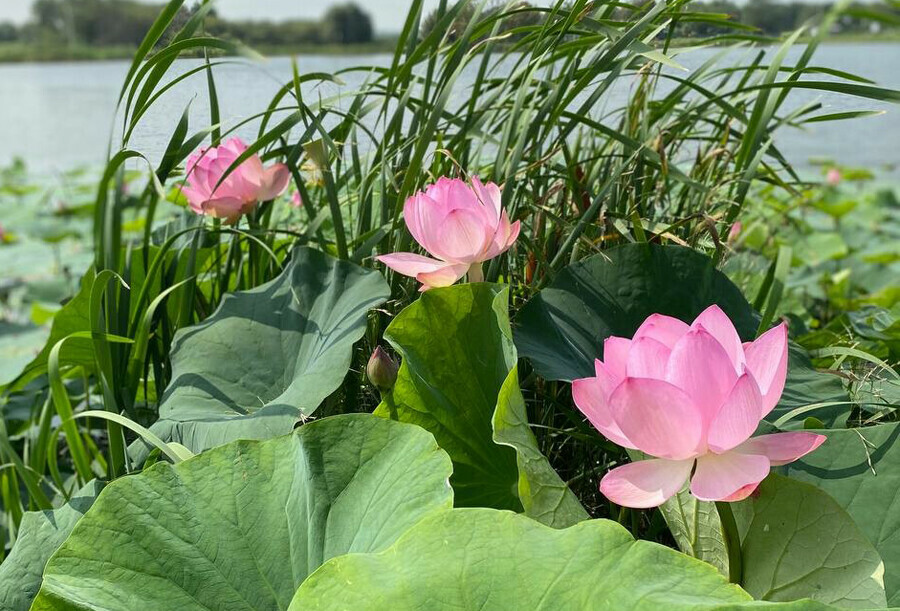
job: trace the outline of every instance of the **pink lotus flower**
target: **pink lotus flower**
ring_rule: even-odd
[[[690,477],[690,492],[699,499],[709,501],[739,501],[750,495],[774,466],[789,463],[816,449],[826,437],[808,432],[779,433],[750,438],[760,422],[776,405],[784,389],[787,367],[787,331],[784,323],[743,345],[730,319],[715,305],[704,311],[690,326],[674,318],[654,313],[642,324],[631,340],[610,336],[604,343],[604,360],[595,362],[596,377],[573,381],[573,401],[599,431],[614,443],[656,457],[617,467],[601,478],[600,491],[618,505],[643,509],[659,505],[678,492]]]
[[[420,290],[451,285],[468,273],[470,281],[477,282],[483,279],[481,264],[507,251],[517,239],[520,231],[520,221],[511,224],[506,211],[501,209],[501,189],[494,183],[483,184],[473,176],[471,186],[462,180],[444,178],[406,200],[404,208],[404,220],[413,237],[434,259],[412,253],[399,252],[381,256],[376,259],[398,273],[416,278],[422,285]]]
[[[841,172],[836,168],[832,168],[828,170],[826,177],[826,183],[830,186],[836,186],[840,184],[843,178]]]
[[[292,207],[297,208],[301,207],[302,203],[302,198],[299,189],[292,194],[291,203]]]
[[[219,184],[223,175],[236,159],[247,150],[246,144],[239,138],[235,137],[218,147],[213,147],[199,150],[189,157],[186,164],[187,172],[186,183],[182,191],[189,201],[191,209],[198,214],[207,214],[215,218],[222,218],[231,223],[250,211],[261,201],[273,200],[286,190],[291,176],[286,165],[279,163],[265,169],[259,156],[251,155]]]

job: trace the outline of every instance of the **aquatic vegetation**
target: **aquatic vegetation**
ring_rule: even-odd
[[[846,167],[805,181],[774,143],[780,129],[867,115],[865,111],[822,114],[818,101],[788,106],[795,89],[834,92],[861,100],[900,101],[900,93],[812,62],[840,7],[823,16],[798,59],[785,59],[800,33],[771,50],[738,28],[726,41],[742,43],[693,70],[682,71],[674,28],[697,18],[686,1],[629,5],[580,1],[482,11],[475,2],[446,3],[422,30],[423,3],[416,0],[388,65],[360,66],[332,75],[295,71],[258,115],[223,123],[216,84],[227,54],[249,54],[242,45],[204,33],[210,2],[176,23],[183,1],[169,0],[134,57],[118,99],[120,126],[104,169],[72,179],[66,200],[31,184],[20,165],[0,175],[0,193],[21,205],[3,219],[1,351],[13,351],[0,378],[0,551],[0,605],[14,609],[104,609],[509,608],[741,608],[762,601],[793,609],[900,605],[898,493],[898,361],[897,200],[890,190],[852,190],[861,177]],[[159,158],[136,149],[134,135],[160,96],[195,79],[203,82],[210,112],[202,126],[186,107]],[[57,256],[38,278],[26,277],[18,264],[39,242]],[[206,56],[203,62],[176,62],[187,54]],[[746,62],[722,59],[747,50]]]

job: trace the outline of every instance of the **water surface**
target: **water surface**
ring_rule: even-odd
[[[78,166],[101,166],[106,156],[110,134],[117,128],[111,119],[120,87],[129,67],[126,61],[0,65],[0,167],[20,156],[34,173],[47,174]],[[829,158],[843,164],[879,169],[893,165],[893,176],[900,176],[900,107],[851,97],[803,90],[790,93],[791,106],[816,100],[824,104],[819,114],[865,109],[887,111],[884,115],[842,122],[820,123],[803,130],[790,129],[779,133],[776,142],[791,162],[800,167],[809,167],[811,158]],[[278,88],[292,77],[289,58],[275,58],[264,62],[218,66],[216,76],[223,121],[232,124],[265,108]],[[209,112],[205,89],[205,78],[202,74],[189,79],[160,98],[136,130],[130,145],[157,161],[188,102],[192,100],[192,131],[208,124]],[[812,64],[851,72],[871,79],[881,86],[900,89],[900,44],[834,44],[821,47]],[[386,65],[391,57],[383,56],[304,56],[299,59],[301,71],[333,73],[357,65]],[[326,85],[307,92],[312,98],[352,92],[365,78],[365,72],[344,75],[345,86]],[[605,109],[617,108],[625,100],[632,82],[627,76],[600,104]],[[680,55],[677,60],[690,69],[700,65],[715,51],[699,50]],[[475,66],[459,80],[457,96],[460,100],[474,77]],[[749,51],[732,53],[727,61],[743,64],[749,59]],[[180,73],[198,65],[196,60],[180,60],[174,70]],[[254,124],[240,131],[248,139],[256,135]]]

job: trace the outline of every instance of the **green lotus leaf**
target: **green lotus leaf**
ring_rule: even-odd
[[[241,441],[209,451],[174,466],[161,462],[141,474],[111,482],[48,564],[33,611],[64,610],[138,609],[142,611],[254,609],[271,610],[286,609],[299,585],[322,563],[341,554],[383,550],[421,518],[452,506],[452,491],[447,483],[452,464],[430,434],[420,428],[359,414],[322,419],[302,426],[294,434],[266,441]]]
[[[399,420],[416,424],[430,431],[453,460],[454,472],[451,478],[457,505],[491,507],[521,511],[522,507],[517,494],[518,475],[515,450],[494,443],[491,422],[501,388],[517,359],[506,314],[508,290],[498,285],[479,283],[430,290],[396,316],[385,332],[385,339],[404,357],[392,394]],[[389,407],[383,402],[375,413],[386,418],[389,414]]]
[[[452,479],[458,506],[478,506],[521,511],[547,524],[559,527],[566,526],[587,518],[587,514],[538,449],[537,442],[528,425],[524,401],[519,390],[516,357],[508,317],[508,289],[497,285],[477,283],[430,290],[397,316],[387,329],[385,337],[404,358],[392,396],[399,420],[416,424],[430,431],[454,461],[454,473]],[[391,409],[386,402],[375,411],[377,415],[388,417]]]
[[[885,564],[884,582],[888,607],[900,607],[900,440],[900,424],[893,423],[858,429],[815,431],[828,437],[827,441],[814,452],[782,468],[792,478],[808,482],[825,492],[847,511],[880,554]]]
[[[299,588],[288,611],[323,609],[418,609],[463,611],[521,609],[695,610],[741,608],[755,604],[748,594],[722,577],[713,567],[655,543],[634,540],[624,528],[609,520],[589,520],[565,529],[553,529],[521,515],[489,509],[456,509],[432,515],[419,523],[386,550],[378,553],[346,555],[327,562]],[[826,608],[810,601],[780,605],[784,609],[817,609]]]
[[[741,539],[742,557],[742,587],[759,600],[789,601],[807,597],[843,608],[871,609],[885,607],[884,564],[878,553],[857,524],[829,495],[814,486],[772,473],[758,488],[758,494],[732,506]]]
[[[15,545],[9,555],[0,566],[0,608],[9,611],[28,611],[41,585],[42,575],[48,560],[69,535],[77,522],[94,503],[103,485],[95,480],[86,485],[72,496],[68,503],[55,510],[38,512],[28,512],[23,515]]]
[[[518,496],[523,506],[525,515],[551,527],[564,528],[588,519],[589,515],[577,498],[559,476],[539,449],[537,441],[528,423],[525,401],[518,384],[518,368],[514,367],[501,388],[496,409],[493,416],[493,438],[496,443],[515,448],[518,468]]]
[[[353,345],[365,332],[367,312],[385,301],[390,291],[381,274],[304,247],[297,249],[279,277],[255,289],[226,295],[217,311],[203,323],[179,331],[174,339],[171,357],[173,375],[160,406],[160,420],[151,429],[160,437],[183,444],[195,453],[239,439],[263,439],[288,433],[300,415],[309,416],[342,382],[350,365]]]

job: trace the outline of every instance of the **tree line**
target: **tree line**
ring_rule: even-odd
[[[756,29],[761,35],[776,36],[795,30],[823,15],[832,8],[833,3],[817,3],[771,0],[751,0],[740,5],[732,0],[704,0],[690,3],[689,10],[694,12],[727,15],[730,22],[742,24]],[[838,33],[865,32],[900,26],[900,5],[864,3],[854,3],[839,19],[833,28]],[[690,21],[678,24],[678,34],[685,37],[708,37],[723,34],[730,31],[727,27],[712,21]]]
[[[812,3],[793,0],[749,0],[741,4],[731,0],[697,0],[686,5],[685,14],[694,14],[675,25],[676,36],[688,38],[703,38],[725,34],[735,31],[723,22],[748,26],[760,35],[776,36],[793,31],[810,21],[822,16],[834,6],[831,2]],[[888,27],[900,28],[900,5],[894,1],[881,5],[855,2],[833,27],[837,33],[867,32]],[[521,34],[523,26],[542,24],[548,9],[538,7],[526,1],[510,3],[497,0],[483,9],[481,19],[506,14],[500,23],[498,34],[514,39]],[[476,11],[474,1],[462,7],[448,27],[448,37],[452,40],[463,32]],[[653,0],[634,0],[630,5],[621,4],[606,16],[612,20],[629,21],[647,5],[653,4]],[[422,34],[427,35],[440,23],[440,17],[435,10],[422,21]]]
[[[148,4],[132,0],[37,0],[33,7],[32,19],[21,27],[11,23],[0,23],[0,42],[17,42],[46,45],[83,45],[95,47],[114,46],[137,46],[161,11],[164,4]],[[234,21],[223,18],[212,10],[204,23],[207,34],[241,41],[252,46],[277,46],[331,44],[360,44],[373,42],[374,32],[370,16],[353,2],[331,6],[320,21],[292,20],[278,22],[258,21]],[[183,7],[169,31],[174,32],[200,7],[196,4],[191,8]]]
[[[94,47],[137,46],[162,9],[163,4],[148,4],[134,0],[36,0],[31,21],[21,26],[0,22],[0,42],[19,42],[46,46],[79,45]],[[272,21],[227,20],[212,10],[204,23],[208,34],[241,41],[253,47],[264,48],[316,45],[341,45],[370,43],[376,38],[370,16],[356,4],[350,2],[330,7],[320,21],[302,20]],[[830,9],[831,3],[810,3],[793,0],[752,0],[739,5],[733,0],[697,0],[688,6],[688,12],[727,16],[728,21],[752,27],[760,34],[776,36],[795,29]],[[857,4],[839,20],[836,29],[842,32],[862,32],[900,26],[900,8],[895,4],[886,4],[876,7],[870,4]],[[512,4],[498,1],[485,8],[481,18],[506,13],[500,25],[500,33],[513,40],[520,36],[526,26],[540,24],[548,13],[523,0]],[[691,18],[677,24],[676,35],[687,38],[715,36],[731,32],[721,19]],[[448,36],[452,39],[463,31],[475,13],[475,3],[469,2],[448,26]],[[425,36],[439,24],[439,16],[434,12],[422,19],[421,31]],[[170,31],[175,32],[198,7],[183,8]],[[635,7],[623,6],[612,13],[611,18],[626,20],[634,15]],[[634,4],[639,7],[651,0],[639,0]]]

